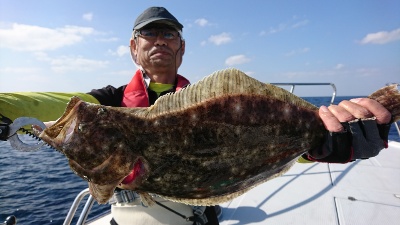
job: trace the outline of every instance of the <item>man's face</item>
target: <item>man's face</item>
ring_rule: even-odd
[[[141,29],[140,29],[139,33],[135,40],[131,40],[131,47],[133,52],[136,56],[138,64],[142,66],[146,70],[158,70],[156,71],[165,70],[176,70],[181,65],[183,53],[184,53],[185,45],[184,41],[181,41],[181,38],[176,30],[166,25],[159,24],[155,25],[149,25]]]

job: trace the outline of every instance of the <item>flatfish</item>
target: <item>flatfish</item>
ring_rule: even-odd
[[[137,108],[110,107],[84,102],[76,97],[72,98],[63,115],[54,125],[44,130],[39,137],[68,157],[70,167],[77,175],[88,181],[91,193],[99,203],[105,203],[112,195],[116,187],[134,190],[141,194],[142,199],[151,203],[150,193],[158,195],[170,200],[192,205],[214,205],[233,199],[254,187],[286,172],[302,154],[321,145],[326,131],[315,106],[281,88],[258,81],[235,69],[227,69],[216,72],[179,92],[161,97],[151,107]],[[384,104],[398,121],[400,96],[395,85],[376,92],[371,96]]]

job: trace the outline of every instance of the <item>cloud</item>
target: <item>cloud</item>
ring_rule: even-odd
[[[82,15],[82,18],[87,21],[92,21],[93,17],[93,13],[86,13]]]
[[[102,61],[83,58],[82,56],[74,57],[62,56],[51,60],[51,67],[53,71],[63,73],[69,71],[86,71],[84,72],[99,70],[97,69],[105,68],[109,62],[107,61]]]
[[[340,63],[336,65],[335,68],[336,69],[338,70],[344,68],[344,64],[343,64]]]
[[[40,68],[32,67],[6,67],[4,68],[0,68],[0,74],[10,75],[13,74],[29,74],[36,73],[42,70]]]
[[[367,34],[361,41],[360,43],[363,44],[385,44],[396,41],[400,40],[400,28],[395,30],[389,31],[382,31],[374,33]]]
[[[299,21],[291,25],[291,28],[298,28],[304,26],[305,26],[310,22],[307,20],[301,20],[303,21]]]
[[[39,53],[35,53],[36,58],[40,61],[44,61],[49,63],[51,68],[54,72],[62,73],[70,71],[85,71],[85,72],[98,70],[104,68],[106,68],[109,63],[108,61],[104,61],[98,60],[88,59],[81,56],[69,56],[49,57],[46,53],[40,52]]]
[[[231,66],[241,64],[247,63],[247,62],[251,61],[250,59],[245,56],[246,55],[240,54],[242,55],[236,55],[228,57],[225,61],[225,63],[227,66]]]
[[[262,30],[259,34],[259,36],[264,36],[268,34],[268,32],[264,30]]]
[[[287,24],[280,24],[276,27],[271,27],[269,30],[268,34],[272,34],[277,33],[283,31],[287,29]]]
[[[122,70],[118,71],[112,71],[107,74],[111,76],[109,77],[120,76],[126,76],[131,77],[133,72],[131,71],[133,70]]]
[[[63,47],[72,45],[82,41],[84,37],[89,35],[94,34],[95,30],[89,27],[69,26],[68,25],[63,27],[54,29],[43,27],[31,25],[20,24],[14,23],[8,28],[3,29],[2,27],[0,30],[0,48],[8,48],[13,50],[22,51],[46,51],[58,49]]]
[[[329,83],[333,77],[333,81],[344,78],[347,82],[349,77],[355,78],[358,77],[375,77],[382,76],[382,71],[378,68],[365,68],[345,69],[345,64],[339,64],[333,68],[329,69],[316,70],[312,71],[291,71],[280,73],[279,77],[283,79],[286,78],[291,79],[295,78],[296,79],[303,79],[312,80],[315,78],[328,78]],[[384,83],[384,81],[381,82]]]
[[[209,24],[208,20],[204,19],[205,18],[201,18],[196,20],[195,19],[195,23],[200,26],[203,27]]]
[[[359,68],[355,70],[354,74],[357,74],[358,76],[365,77],[375,77],[382,76],[382,71],[381,73],[380,69],[376,68]]]
[[[108,38],[97,38],[96,41],[103,42],[115,42],[121,40],[119,38],[115,37],[112,37]]]
[[[260,36],[262,36],[279,33],[287,30],[296,29],[300,27],[306,26],[309,22],[309,20],[305,19],[304,20],[300,20],[296,17],[293,17],[292,21],[288,22],[281,23],[276,26],[272,27],[270,27],[268,31],[263,30],[263,31],[260,32]]]
[[[209,37],[208,41],[216,45],[219,45],[226,44],[232,41],[232,39],[229,33],[224,32],[218,35],[213,35]]]
[[[286,56],[294,56],[294,55],[306,53],[310,51],[310,48],[306,47],[305,48],[294,50],[291,51],[284,54]]]
[[[108,52],[112,55],[116,55],[120,57],[126,55],[126,54],[130,54],[130,50],[129,46],[128,46],[121,45],[117,47],[116,51],[108,50]]]

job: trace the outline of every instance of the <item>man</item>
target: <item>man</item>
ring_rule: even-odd
[[[182,31],[183,25],[178,22],[178,20],[164,8],[160,7],[151,7],[142,13],[135,22],[134,29],[130,43],[131,54],[134,61],[140,68],[127,86],[123,86],[117,89],[111,86],[98,90],[94,90],[89,93],[95,97],[103,105],[135,107],[145,107],[153,104],[158,97],[166,93],[176,91],[189,84],[187,79],[176,73],[182,62],[182,57],[185,50],[185,42],[182,36]]]
[[[32,116],[44,121],[54,119],[61,115],[70,96],[77,95],[86,101],[110,106],[137,107],[146,107],[152,105],[158,97],[168,93],[177,91],[189,84],[188,80],[177,73],[182,61],[185,50],[185,42],[182,36],[183,25],[163,7],[151,7],[138,16],[135,22],[130,43],[131,54],[134,61],[139,67],[129,84],[117,88],[110,86],[101,89],[93,90],[87,94],[80,93],[66,94],[56,94],[26,93],[27,96],[19,95],[0,95],[0,113],[5,116],[14,119],[21,116]],[[382,143],[387,139],[388,124],[391,120],[391,115],[384,107],[374,100],[365,98],[342,101],[338,106],[321,107],[319,113],[326,127],[331,133],[327,137],[326,143],[317,150],[312,150],[302,157],[307,160],[329,162],[347,162],[357,158],[353,158],[351,141],[343,142],[342,134],[351,139],[344,127],[343,123],[359,118],[369,118],[375,116],[378,127],[375,123],[371,128],[365,128],[365,132],[380,130],[376,136],[377,142]],[[140,206],[140,201],[133,192],[119,189],[115,195],[115,202],[112,206],[113,219],[112,224],[134,223],[139,224],[193,224],[184,220],[175,213],[164,208],[147,208]],[[197,215],[196,219],[199,223],[208,221],[209,225],[218,223],[216,212],[219,208],[209,207],[192,208],[181,204],[163,201],[163,203],[173,210],[186,216]],[[121,188],[133,181],[128,175],[122,183]],[[380,144],[379,150],[385,146]],[[52,118],[47,113],[53,113]],[[366,154],[368,158],[373,156]]]
[[[54,120],[61,115],[69,98],[76,95],[86,101],[98,104],[119,107],[147,107],[153,104],[158,97],[168,93],[177,91],[189,84],[188,80],[182,76],[177,74],[178,68],[180,67],[185,50],[185,42],[182,36],[183,25],[169,12],[164,7],[152,7],[147,9],[136,19],[130,43],[131,54],[135,64],[139,67],[129,84],[117,88],[110,86],[93,90],[87,94],[79,93],[68,94],[62,93],[33,93],[0,95],[0,113],[5,116],[14,119],[21,116],[33,116],[43,121]],[[173,212],[159,206],[146,208],[141,206],[140,200],[134,192],[117,189],[115,196],[116,203],[112,205],[113,220],[111,224],[131,224],[134,220],[134,224],[193,224],[193,221],[186,221]],[[195,220],[200,224],[219,224],[215,207],[191,207],[186,205],[158,200],[168,207],[187,217],[196,215]],[[123,182],[122,186],[127,185],[132,181],[129,175]],[[47,127],[53,122],[46,122]],[[217,208],[218,213],[222,211]]]
[[[130,42],[130,48],[132,59],[139,68],[129,84],[118,89],[111,86],[98,90],[92,90],[89,94],[99,100],[100,104],[113,106],[136,107],[147,107],[153,104],[158,97],[168,93],[177,91],[189,84],[188,80],[182,76],[176,73],[182,62],[182,57],[185,50],[185,42],[182,36],[182,31],[183,25],[171,14],[164,7],[151,7],[138,16],[135,22],[132,35]],[[206,224],[219,224],[214,207],[198,207],[193,209],[200,214],[198,219],[208,223]],[[142,224],[154,223],[153,218],[161,216],[159,211],[157,212],[151,209],[142,208],[138,209],[145,212],[152,217],[142,215]],[[168,203],[168,207],[185,211],[192,208],[174,203]],[[122,188],[127,185],[132,181],[129,175],[122,183]],[[113,212],[126,210],[113,204]],[[182,221],[173,220],[168,222],[168,224],[177,224]],[[170,212],[170,217],[181,219]],[[121,191],[125,194],[130,191]],[[133,218],[135,218],[135,214],[131,213]],[[118,222],[118,217],[114,219]],[[165,216],[163,220],[167,220]]]

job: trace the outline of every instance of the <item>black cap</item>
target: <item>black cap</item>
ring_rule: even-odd
[[[151,7],[147,9],[144,12],[138,16],[135,22],[133,29],[137,30],[151,23],[156,21],[165,22],[172,25],[176,26],[179,30],[182,30],[183,26],[168,10],[163,7]]]

